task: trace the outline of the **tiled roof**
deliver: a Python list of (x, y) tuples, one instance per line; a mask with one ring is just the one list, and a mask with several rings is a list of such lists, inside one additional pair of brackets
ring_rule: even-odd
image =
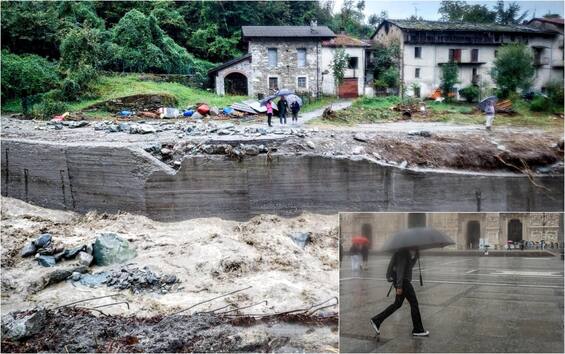
[(427, 21), (423, 20), (385, 20), (379, 27), (383, 25), (386, 22), (393, 24), (404, 30), (431, 31), (478, 31), (505, 32), (528, 33), (545, 33), (545, 31), (528, 25), (507, 25), (478, 23), (460, 22)]
[(565, 22), (564, 23), (564, 18), (535, 18), (531, 20), (527, 23), (531, 23), (532, 21), (536, 21), (545, 22), (557, 25), (564, 26)]
[(322, 44), (323, 46), (332, 47), (368, 47), (372, 45), (362, 40), (343, 34), (337, 34), (336, 37), (326, 41), (323, 41)]
[(324, 38), (331, 38), (335, 37), (335, 33), (326, 26), (317, 26), (313, 27), (309, 26), (242, 26), (243, 37), (280, 37), (294, 37), (299, 38), (303, 37)]
[(217, 66), (213, 68), (208, 71), (208, 74), (218, 71), (225, 68), (249, 58), (251, 58), (251, 53), (248, 53), (242, 56), (231, 60)]

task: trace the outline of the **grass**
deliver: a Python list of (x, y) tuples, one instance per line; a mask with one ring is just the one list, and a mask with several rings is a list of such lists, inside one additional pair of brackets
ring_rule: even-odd
[[(400, 98), (395, 96), (369, 98), (363, 97), (356, 100), (350, 108), (336, 113), (334, 118), (330, 120), (320, 118), (310, 121), (311, 125), (349, 125), (376, 123), (401, 120), (401, 112), (392, 111), (391, 108), (400, 102)], [(414, 115), (412, 119), (416, 120), (434, 122), (442, 122), (456, 124), (485, 124), (485, 115), (476, 109), (476, 104), (464, 102), (441, 102), (425, 101), (428, 112), (427, 116)], [(563, 121), (551, 113), (531, 112), (528, 103), (522, 100), (515, 100), (513, 107), (516, 112), (515, 115), (496, 114), (495, 125), (509, 125), (528, 126), (545, 128), (562, 127)]]

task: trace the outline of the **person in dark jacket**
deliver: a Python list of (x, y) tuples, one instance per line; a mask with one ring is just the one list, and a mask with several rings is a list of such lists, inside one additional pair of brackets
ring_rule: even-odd
[(410, 304), (413, 327), (412, 332), (413, 336), (428, 336), (429, 332), (424, 329), (414, 288), (411, 283), (412, 277), (412, 270), (418, 259), (419, 255), (417, 249), (400, 249), (393, 256), (387, 272), (387, 277), (390, 282), (391, 279), (396, 290), (395, 302), (380, 313), (372, 318), (370, 322), (376, 333), (380, 335), (380, 327), (383, 321), (391, 315), (402, 306), (405, 297)]
[(288, 107), (288, 103), (284, 96), (281, 96), (281, 97), (277, 104), (279, 116), (280, 124), (286, 124), (286, 114)]
[(292, 115), (292, 122), (293, 124), (297, 123), (298, 117), (298, 113), (300, 109), (300, 106), (298, 102), (297, 101), (293, 101), (290, 106)]

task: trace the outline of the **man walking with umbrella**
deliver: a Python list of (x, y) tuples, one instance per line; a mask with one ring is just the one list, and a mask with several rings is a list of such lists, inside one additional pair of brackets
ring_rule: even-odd
[(278, 105), (278, 110), (280, 123), (281, 125), (285, 124), (286, 126), (286, 114), (288, 107), (288, 103), (284, 96), (281, 96), (280, 100), (278, 102), (277, 107)]
[[(413, 326), (412, 332), (413, 336), (428, 336), (429, 332), (425, 330), (423, 326), (417, 298), (414, 288), (411, 283), (412, 277), (412, 270), (417, 261), (419, 265), (419, 250), (428, 248), (443, 247), (454, 243), (451, 239), (438, 231), (432, 229), (422, 228), (413, 228), (398, 233), (386, 241), (383, 247), (383, 251), (395, 251), (389, 264), (386, 275), (387, 279), (396, 289), (395, 301), (383, 311), (371, 319), (370, 323), (377, 335), (380, 335), (380, 329), (383, 321), (401, 307), (405, 299), (409, 302), (411, 310), (411, 314)], [(422, 276), (420, 271), (420, 282), (423, 286)]]

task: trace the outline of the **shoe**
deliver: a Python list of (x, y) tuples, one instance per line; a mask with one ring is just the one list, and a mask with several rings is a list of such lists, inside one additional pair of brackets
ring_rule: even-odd
[(371, 318), (370, 322), (377, 335), (380, 335), (380, 331), (379, 329), (380, 325), (376, 325), (378, 324), (372, 319)]
[(429, 336), (429, 331), (425, 331), (421, 332), (413, 332), (413, 336), (419, 336), (423, 337), (425, 336)]

